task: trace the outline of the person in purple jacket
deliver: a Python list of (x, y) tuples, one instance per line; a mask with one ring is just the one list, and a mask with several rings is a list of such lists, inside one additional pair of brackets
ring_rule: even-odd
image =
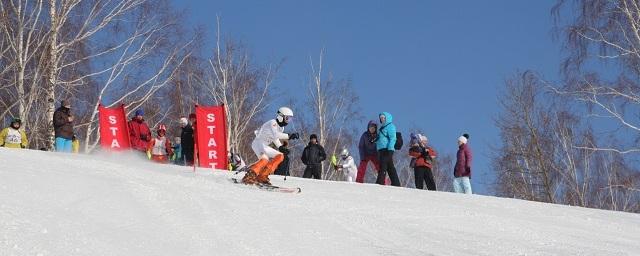
[(458, 138), (458, 142), (459, 148), (457, 152), (457, 158), (456, 163), (454, 169), (454, 176), (453, 187), (455, 192), (458, 193), (472, 194), (471, 183), (470, 185), (471, 171), (472, 155), (471, 150), (468, 145), (469, 134), (464, 134)]
[(369, 162), (372, 162), (377, 174), (379, 170), (378, 152), (376, 148), (377, 132), (377, 124), (372, 120), (368, 122), (367, 130), (361, 135), (358, 147), (359, 151), (360, 162), (358, 168), (356, 179), (356, 182), (360, 183), (364, 182), (365, 173)]

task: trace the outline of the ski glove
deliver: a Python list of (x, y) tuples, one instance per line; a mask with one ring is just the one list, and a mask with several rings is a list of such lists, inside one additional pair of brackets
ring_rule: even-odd
[(289, 136), (289, 140), (294, 140), (299, 139), (299, 134), (297, 133), (292, 133), (287, 136)]

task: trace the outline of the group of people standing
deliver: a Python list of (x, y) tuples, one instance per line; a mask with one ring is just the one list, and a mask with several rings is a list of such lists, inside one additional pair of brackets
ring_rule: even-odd
[[(393, 160), (395, 151), (400, 150), (403, 144), (402, 137), (393, 122), (393, 116), (387, 112), (382, 112), (378, 117), (379, 124), (372, 120), (368, 122), (366, 131), (361, 135), (358, 146), (360, 164), (355, 166), (355, 160), (346, 148), (342, 150), (338, 160), (335, 156), (331, 156), (331, 164), (335, 169), (344, 172), (346, 181), (363, 183), (366, 170), (371, 162), (377, 173), (376, 184), (400, 186), (400, 181)], [(131, 148), (145, 154), (150, 160), (160, 163), (172, 163), (192, 166), (195, 162), (195, 152), (197, 137), (196, 114), (190, 114), (189, 118), (183, 117), (179, 120), (181, 131), (180, 137), (175, 137), (173, 142), (166, 137), (167, 127), (161, 123), (156, 127), (154, 137), (144, 118), (143, 109), (137, 109), (128, 124)], [(281, 107), (278, 111), (276, 117), (264, 123), (257, 131), (251, 147), (259, 160), (247, 168), (247, 172), (242, 181), (248, 184), (262, 183), (270, 184), (268, 176), (272, 174), (289, 175), (289, 157), (288, 140), (300, 139), (298, 133), (284, 133), (284, 127), (293, 119), (293, 111), (287, 107)], [(411, 134), (409, 153), (411, 160), (410, 166), (414, 169), (415, 185), (416, 189), (423, 189), (425, 184), (428, 190), (437, 190), (432, 169), (437, 153), (428, 143), (427, 137), (421, 134)], [(74, 117), (71, 112), (71, 103), (64, 99), (54, 113), (53, 122), (55, 133), (55, 149), (59, 152), (78, 152), (78, 143), (73, 131)], [(455, 192), (472, 194), (470, 182), (472, 155), (468, 145), (469, 135), (464, 134), (457, 139), (458, 149), (454, 171), (453, 187)], [(321, 179), (322, 171), (321, 163), (327, 159), (327, 155), (316, 134), (311, 134), (308, 145), (302, 151), (301, 160), (306, 166), (303, 177)], [(11, 148), (28, 148), (28, 140), (19, 118), (14, 118), (11, 122), (10, 126), (0, 131), (0, 146)], [(244, 164), (241, 158), (237, 160), (232, 153), (231, 161)]]
[(151, 160), (158, 163), (172, 163), (180, 165), (186, 165), (190, 166), (194, 165), (194, 153), (196, 137), (195, 129), (196, 121), (196, 114), (190, 114), (188, 119), (185, 117), (180, 118), (179, 123), (180, 123), (181, 133), (179, 137), (175, 137), (173, 142), (166, 137), (167, 129), (164, 124), (159, 124), (155, 131), (155, 137), (152, 135), (151, 130), (144, 120), (144, 112), (141, 108), (134, 112), (132, 119), (128, 123), (131, 148), (145, 154)]

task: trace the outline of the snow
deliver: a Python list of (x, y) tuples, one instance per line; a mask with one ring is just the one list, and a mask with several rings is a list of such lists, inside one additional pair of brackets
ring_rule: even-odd
[(304, 190), (299, 194), (267, 192), (229, 182), (232, 172), (199, 169), (196, 173), (185, 167), (148, 163), (134, 156), (120, 155), (76, 155), (0, 148), (0, 255), (640, 255), (640, 215), (483, 196), (424, 191), (367, 184), (310, 180), (290, 177), (285, 181), (279, 176), (271, 176), (274, 185), (299, 186)]

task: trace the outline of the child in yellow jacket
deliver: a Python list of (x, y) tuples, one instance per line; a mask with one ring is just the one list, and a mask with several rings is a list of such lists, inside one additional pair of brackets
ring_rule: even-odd
[(28, 142), (26, 134), (24, 130), (20, 130), (21, 124), (21, 120), (18, 118), (14, 118), (11, 122), (10, 126), (0, 131), (0, 146), (10, 148), (28, 148)]

